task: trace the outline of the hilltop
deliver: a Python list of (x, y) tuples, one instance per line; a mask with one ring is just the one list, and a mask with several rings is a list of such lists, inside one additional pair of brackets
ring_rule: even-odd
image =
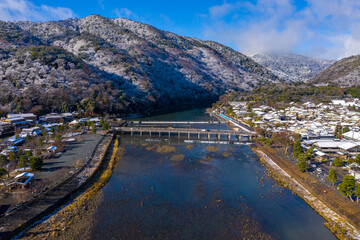
[(255, 87), (281, 81), (277, 76), (248, 57), (230, 48), (218, 43), (181, 36), (161, 30), (149, 25), (121, 18), (111, 19), (94, 14), (84, 18), (59, 21), (41, 22), (20, 21), (16, 22), (0, 22), (0, 109), (7, 111), (31, 111), (38, 114), (49, 111), (84, 110), (90, 113), (107, 113), (121, 115), (132, 113), (148, 114), (156, 110), (173, 110), (177, 108), (191, 107), (215, 101), (222, 94), (233, 91), (251, 90)]
[(324, 71), (319, 74), (311, 80), (312, 83), (322, 85), (333, 84), (344, 87), (348, 87), (355, 86), (360, 84), (360, 55), (354, 55), (356, 56), (351, 56), (340, 60)]
[(288, 82), (299, 82), (297, 81), (305, 82), (310, 80), (318, 74), (323, 71), (334, 63), (336, 61), (309, 57), (297, 54), (287, 54), (281, 55), (260, 53), (259, 54), (253, 55), (252, 59), (266, 68), (281, 78)]

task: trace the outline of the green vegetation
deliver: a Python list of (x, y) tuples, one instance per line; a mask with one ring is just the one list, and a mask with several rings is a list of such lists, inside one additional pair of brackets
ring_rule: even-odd
[(337, 173), (335, 169), (330, 169), (329, 172), (329, 176), (328, 174), (327, 181), (328, 181), (333, 184), (335, 184), (338, 180)]
[(258, 137), (257, 140), (265, 144), (265, 145), (269, 145), (273, 143), (273, 140), (267, 137)]
[(298, 140), (294, 143), (293, 153), (294, 157), (299, 158), (299, 157), (302, 152), (301, 142), (302, 141)]
[(65, 51), (61, 48), (50, 46), (37, 46), (33, 47), (25, 48), (25, 51), (29, 51), (30, 52), (30, 56), (32, 60), (39, 60), (42, 64), (49, 65), (56, 67), (58, 67), (56, 60), (62, 59), (63, 60), (67, 63), (72, 63), (78, 66), (80, 66), (80, 59), (78, 58), (74, 55)]
[(28, 166), (29, 161), (27, 156), (25, 155), (21, 155), (20, 157), (19, 155), (18, 167), (23, 168)]
[(314, 152), (314, 147), (310, 147), (305, 153), (304, 156), (305, 160), (309, 160), (313, 158)]
[(232, 107), (230, 105), (230, 107), (226, 109), (225, 113), (227, 113), (225, 114), (232, 117), (236, 117), (236, 115)]
[(7, 173), (8, 175), (8, 171), (4, 168), (0, 168), (0, 178), (4, 177)]
[(345, 165), (345, 164), (342, 158), (338, 157), (335, 157), (334, 162), (333, 163), (335, 167), (341, 167)]
[(355, 192), (354, 193), (357, 199), (357, 202), (359, 202), (360, 196), (360, 184), (356, 184)]
[(348, 197), (352, 200), (352, 195), (354, 194), (355, 188), (355, 180), (354, 176), (350, 175), (346, 175), (343, 179), (342, 183), (338, 186), (340, 192), (343, 196), (347, 196)]
[[(257, 102), (261, 104), (265, 104), (277, 108), (285, 107), (287, 103), (294, 102), (305, 102), (310, 101), (316, 103), (325, 102), (329, 102), (333, 99), (343, 99), (349, 97), (360, 98), (360, 86), (348, 87), (339, 87), (335, 85), (321, 86), (317, 86), (298, 82), (300, 83), (281, 83), (264, 85), (254, 89), (250, 92), (233, 92), (220, 97), (218, 102), (212, 105), (215, 108), (221, 106), (229, 106), (228, 101), (238, 101)], [(342, 133), (344, 133), (348, 130), (344, 127)]]
[(302, 161), (298, 162), (298, 165), (297, 163), (299, 171), (304, 172), (307, 170), (307, 166), (305, 162), (306, 161), (300, 160)]
[(110, 124), (104, 120), (100, 120), (102, 121), (100, 122), (102, 130), (104, 130), (105, 131), (110, 129)]
[(42, 158), (38, 157), (30, 157), (29, 163), (29, 167), (33, 170), (40, 170), (43, 164), (43, 162)]
[(354, 162), (358, 164), (360, 164), (360, 154), (358, 154), (355, 159)]
[[(4, 164), (8, 162), (13, 163), (15, 163), (17, 167), (22, 168), (29, 167), (33, 170), (37, 170), (41, 169), (43, 162), (42, 158), (37, 156), (38, 157), (34, 157), (32, 152), (31, 151), (25, 152), (21, 149), (20, 148), (17, 152), (13, 151), (10, 151), (9, 155), (6, 157), (1, 157), (1, 163)], [(56, 145), (56, 140), (54, 144)]]

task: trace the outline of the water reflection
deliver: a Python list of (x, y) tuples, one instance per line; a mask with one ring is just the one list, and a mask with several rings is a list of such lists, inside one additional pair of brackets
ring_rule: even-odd
[(323, 225), (324, 220), (315, 213), (307, 204), (287, 190), (277, 186), (275, 181), (265, 175), (265, 169), (248, 146), (236, 145), (213, 145), (172, 143), (166, 142), (149, 143), (144, 141), (123, 139), (122, 145), (127, 147), (123, 158), (118, 164), (113, 176), (104, 188), (104, 197), (94, 217), (96, 223), (93, 229), (92, 239), (231, 239), (336, 239)]

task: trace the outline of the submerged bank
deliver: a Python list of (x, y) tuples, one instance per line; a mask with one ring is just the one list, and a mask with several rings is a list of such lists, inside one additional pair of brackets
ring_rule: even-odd
[[(289, 169), (284, 168), (283, 164), (281, 168), (278, 164), (279, 157), (270, 156), (269, 152), (258, 144), (256, 148), (252, 148), (254, 152), (257, 153), (263, 163), (268, 167), (292, 190), (306, 202), (327, 221), (326, 226), (340, 239), (360, 239), (360, 232), (355, 228), (359, 226), (355, 226), (329, 207), (314, 194), (309, 191), (304, 184), (304, 182), (300, 183), (299, 181), (299, 176), (295, 174), (288, 174)], [(330, 190), (325, 190), (324, 194), (325, 193)]]

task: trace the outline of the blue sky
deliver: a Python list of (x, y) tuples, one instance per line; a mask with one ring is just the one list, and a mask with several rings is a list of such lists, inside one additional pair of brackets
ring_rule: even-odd
[(360, 0), (354, 0), (218, 0), (184, 0), (180, 1), (160, 0), (51, 0), (44, 1), (37, 0), (0, 0), (0, 20), (28, 20), (39, 21), (56, 20), (76, 17), (80, 18), (93, 14), (98, 14), (109, 18), (123, 17), (153, 25), (158, 28), (170, 31), (179, 34), (207, 40), (212, 40), (220, 42), (248, 55), (263, 52), (286, 53), (291, 52), (323, 58), (332, 59), (338, 59), (360, 53)]

